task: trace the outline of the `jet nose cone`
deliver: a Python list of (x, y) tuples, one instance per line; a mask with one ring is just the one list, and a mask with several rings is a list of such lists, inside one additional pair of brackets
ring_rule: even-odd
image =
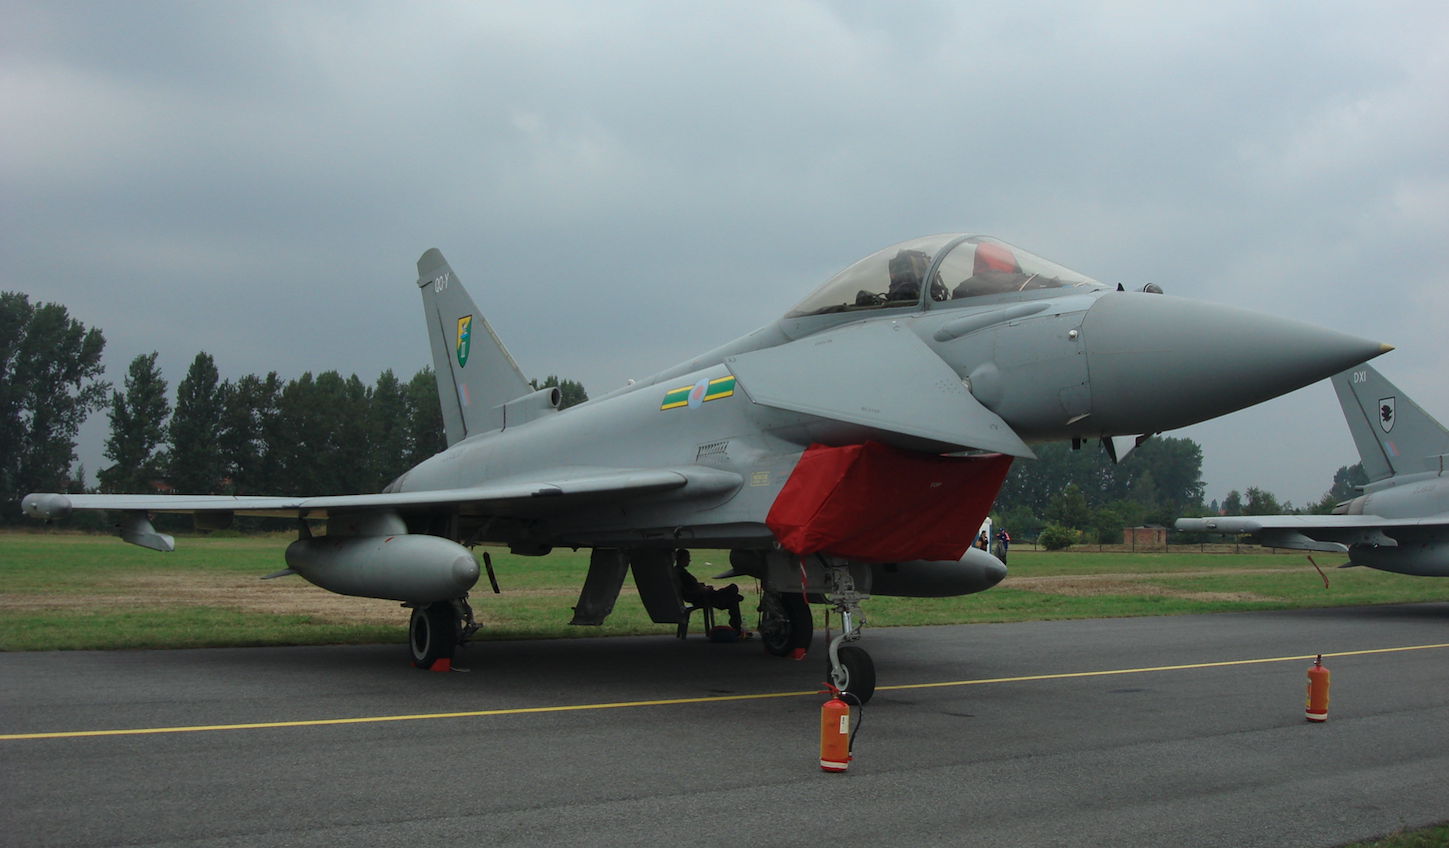
[(1391, 350), (1390, 346), (1352, 335), (1237, 308), (1155, 294), (1113, 293), (1104, 296), (1088, 310), (1081, 327), (1091, 386), (1093, 430), (1115, 433), (1161, 432), (1209, 419), (1288, 393)]

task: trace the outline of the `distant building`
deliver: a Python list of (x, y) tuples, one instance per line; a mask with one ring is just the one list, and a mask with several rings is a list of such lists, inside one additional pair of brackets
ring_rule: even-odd
[(1167, 528), (1161, 525), (1142, 525), (1134, 527), (1128, 527), (1123, 529), (1123, 545), (1135, 549), (1165, 549), (1167, 542)]

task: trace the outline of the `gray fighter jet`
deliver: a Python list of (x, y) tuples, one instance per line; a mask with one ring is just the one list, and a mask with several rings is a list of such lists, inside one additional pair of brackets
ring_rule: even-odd
[(1449, 576), (1449, 478), (1444, 478), (1449, 432), (1372, 367), (1364, 363), (1331, 378), (1369, 480), (1362, 495), (1336, 505), (1331, 516), (1295, 515), (1220, 517), (1178, 520), (1178, 530), (1249, 535), (1254, 542), (1268, 547), (1348, 553), (1349, 564), (1416, 576)]
[[(430, 667), (476, 630), (467, 597), (481, 573), (472, 545), (507, 545), (515, 554), (542, 555), (557, 546), (593, 549), (573, 623), (599, 625), (609, 613), (629, 570), (653, 621), (688, 624), (673, 552), (681, 548), (729, 548), (732, 572), (761, 581), (759, 632), (769, 653), (801, 657), (813, 636), (810, 602), (830, 604), (841, 613), (842, 633), (828, 647), (836, 684), (868, 699), (876, 677), (869, 656), (855, 644), (863, 622), (858, 603), (870, 595), (955, 596), (989, 589), (1005, 576), (1004, 565), (971, 544), (1013, 458), (1034, 458), (1029, 442), (1143, 437), (1227, 413), (1300, 388), (1389, 349), (1379, 343), (1281, 318), (1166, 296), (1155, 285), (1128, 293), (986, 236), (936, 235), (901, 243), (869, 255), (827, 280), (782, 318), (733, 342), (583, 404), (560, 412), (558, 389), (533, 390), (438, 249), (426, 251), (417, 266), (449, 446), (375, 494), (314, 498), (31, 494), (22, 503), (33, 518), (59, 518), (76, 509), (114, 510), (123, 540), (164, 551), (174, 540), (154, 530), (148, 512), (193, 513), (198, 528), (223, 527), (234, 514), (296, 517), (300, 538), (287, 549), (285, 571), (338, 593), (399, 600), (411, 608), (410, 641), (415, 664)], [(326, 519), (326, 535), (313, 537), (304, 519)]]

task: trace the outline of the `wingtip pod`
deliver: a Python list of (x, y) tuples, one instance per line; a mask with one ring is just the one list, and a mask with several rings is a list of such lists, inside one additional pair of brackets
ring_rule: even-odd
[(50, 493), (32, 493), (22, 498), (22, 511), (31, 518), (41, 520), (58, 520), (69, 516), (72, 510), (71, 501), (65, 495)]

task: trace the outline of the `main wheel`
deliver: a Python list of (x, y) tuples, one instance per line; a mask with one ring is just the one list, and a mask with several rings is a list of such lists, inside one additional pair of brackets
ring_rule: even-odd
[(758, 629), (766, 652), (779, 657), (789, 656), (797, 649), (808, 649), (813, 637), (813, 621), (808, 603), (797, 593), (764, 592), (759, 608), (760, 620)]
[(418, 668), (429, 669), (439, 659), (451, 659), (457, 644), (458, 636), (458, 619), (451, 603), (444, 601), (434, 603), (426, 607), (413, 608), (409, 626), (410, 646), (414, 663)]
[(859, 647), (848, 645), (837, 648), (843, 679), (833, 681), (838, 688), (855, 696), (861, 704), (868, 702), (872, 696), (876, 686), (876, 675), (873, 661), (867, 651)]

